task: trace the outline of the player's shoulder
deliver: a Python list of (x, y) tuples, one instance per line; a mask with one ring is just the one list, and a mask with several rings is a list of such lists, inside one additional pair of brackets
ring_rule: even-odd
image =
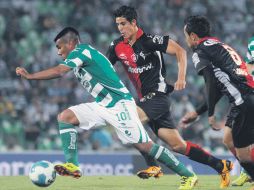
[(71, 53), (77, 54), (82, 52), (84, 49), (88, 49), (89, 47), (89, 45), (87, 44), (79, 44), (74, 48), (76, 49), (73, 49)]
[(201, 49), (207, 49), (212, 48), (214, 47), (222, 44), (222, 42), (218, 39), (214, 37), (209, 38), (201, 39), (201, 41), (198, 46), (200, 50)]
[(194, 48), (194, 52), (196, 52), (198, 54), (209, 54), (207, 55), (213, 54), (221, 50), (223, 43), (218, 39), (214, 37), (205, 38), (200, 40), (199, 44)]
[(158, 42), (162, 42), (163, 40), (163, 36), (161, 35), (147, 33), (143, 33), (143, 36), (142, 34), (141, 39), (146, 40), (150, 40), (148, 41), (152, 40), (154, 43)]
[(110, 45), (112, 47), (114, 47), (121, 42), (125, 41), (123, 40), (125, 39), (121, 36), (117, 38), (112, 41)]

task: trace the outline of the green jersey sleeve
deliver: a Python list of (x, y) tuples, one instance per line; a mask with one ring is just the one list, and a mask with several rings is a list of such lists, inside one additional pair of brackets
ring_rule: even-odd
[(248, 49), (246, 57), (246, 62), (250, 64), (254, 64), (254, 35), (253, 37), (249, 39), (248, 44)]
[(67, 57), (64, 61), (63, 64), (64, 64), (72, 68), (74, 68), (84, 66), (89, 63), (89, 59), (91, 59), (91, 55), (89, 51), (87, 49), (83, 49), (83, 48), (78, 47), (76, 48), (72, 51), (71, 51)]

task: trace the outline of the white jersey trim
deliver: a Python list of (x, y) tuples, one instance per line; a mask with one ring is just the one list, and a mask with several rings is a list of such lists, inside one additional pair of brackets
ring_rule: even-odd
[(72, 60), (73, 64), (74, 62), (77, 67), (78, 67), (82, 65), (83, 63), (83, 62), (80, 58), (76, 58), (74, 59), (70, 59), (71, 62)]
[(73, 132), (77, 133), (77, 130), (73, 128), (69, 128), (71, 129), (64, 129), (60, 130), (60, 134), (68, 133), (69, 132)]
[(159, 76), (160, 82), (158, 84), (158, 91), (162, 92), (166, 92), (166, 86), (165, 79), (162, 75), (161, 70), (162, 72), (162, 60), (161, 55), (159, 51), (156, 51), (157, 54), (159, 58), (160, 66)]
[(97, 103), (105, 107), (109, 105), (108, 104), (112, 102), (113, 99), (111, 95), (110, 94), (106, 94), (108, 95), (106, 96), (99, 102)]
[(240, 91), (231, 84), (230, 81), (229, 76), (219, 68), (215, 68), (214, 70), (215, 74), (215, 76), (227, 89), (230, 94), (235, 100), (235, 105), (240, 105), (245, 101), (242, 98)]
[(161, 146), (159, 146), (159, 148), (155, 156), (155, 159), (158, 159), (161, 155), (163, 151), (164, 148)]
[(104, 88), (100, 83), (97, 83), (94, 87), (91, 92), (91, 94), (93, 97), (97, 97), (98, 95)]

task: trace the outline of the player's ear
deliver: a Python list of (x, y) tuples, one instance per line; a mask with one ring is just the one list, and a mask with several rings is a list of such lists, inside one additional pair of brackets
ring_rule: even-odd
[(68, 44), (69, 48), (71, 49), (75, 49), (76, 45), (77, 44), (75, 40), (70, 40)]
[(137, 24), (137, 20), (135, 19), (134, 18), (131, 22), (131, 24), (136, 26)]
[(198, 38), (197, 34), (196, 34), (192, 32), (191, 31), (190, 36), (191, 40), (193, 41), (197, 41), (198, 39)]

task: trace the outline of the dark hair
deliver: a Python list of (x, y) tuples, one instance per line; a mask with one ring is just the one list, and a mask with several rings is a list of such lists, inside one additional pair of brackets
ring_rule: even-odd
[(80, 39), (79, 33), (75, 28), (71, 27), (65, 27), (64, 29), (57, 34), (54, 40), (55, 43), (58, 39), (59, 39), (66, 36), (66, 40), (74, 40), (79, 41)]
[(207, 18), (203, 16), (197, 15), (193, 16), (190, 16), (186, 18), (184, 22), (186, 26), (185, 30), (189, 35), (192, 32), (196, 34), (197, 34), (198, 37), (201, 38), (209, 36), (211, 36), (210, 32), (211, 30), (210, 24)]
[(115, 18), (118, 17), (122, 17), (126, 18), (130, 23), (133, 19), (137, 20), (137, 13), (134, 7), (126, 6), (125, 5), (120, 7), (116, 10), (115, 10), (113, 14)]

